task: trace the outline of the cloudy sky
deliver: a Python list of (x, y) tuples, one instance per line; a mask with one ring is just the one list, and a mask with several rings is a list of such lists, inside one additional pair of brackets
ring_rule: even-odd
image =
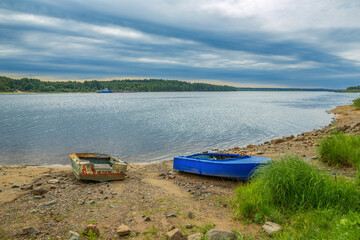
[(27, 77), (39, 77), (43, 79), (116, 79), (123, 77), (146, 78), (159, 78), (233, 83), (242, 86), (275, 86), (344, 88), (348, 86), (360, 85), (360, 1), (348, 0), (199, 0), (133, 0), (129, 1), (117, 0), (0, 0), (0, 75)]

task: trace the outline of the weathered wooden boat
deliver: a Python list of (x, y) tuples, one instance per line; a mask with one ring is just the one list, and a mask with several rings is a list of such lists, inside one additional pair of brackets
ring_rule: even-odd
[(271, 159), (263, 157), (246, 155), (244, 156), (233, 154), (209, 153), (201, 153), (188, 156), (184, 156), (174, 157), (173, 168), (180, 171), (185, 172), (203, 175), (230, 178), (241, 180), (246, 180), (251, 177), (255, 169), (262, 164), (270, 163)]
[(81, 180), (102, 181), (121, 180), (125, 178), (126, 174), (127, 163), (118, 159), (118, 158), (106, 154), (92, 153), (73, 153), (69, 154), (74, 175)]

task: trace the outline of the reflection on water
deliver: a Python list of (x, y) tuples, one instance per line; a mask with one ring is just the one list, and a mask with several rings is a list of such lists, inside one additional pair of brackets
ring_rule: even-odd
[(170, 159), (176, 156), (217, 148), (226, 148), (258, 143), (274, 138), (314, 129), (329, 124), (332, 116), (325, 112), (339, 105), (347, 104), (359, 94), (340, 94), (323, 92), (187, 92), (183, 93), (90, 94), (52, 94), (0, 95), (0, 164), (68, 164), (68, 153), (73, 152), (98, 152), (112, 154), (130, 162), (144, 162)]

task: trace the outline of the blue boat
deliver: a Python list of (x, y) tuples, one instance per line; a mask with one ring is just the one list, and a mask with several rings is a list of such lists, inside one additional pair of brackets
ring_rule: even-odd
[(136, 91), (132, 91), (126, 90), (122, 91), (114, 90), (110, 90), (107, 88), (105, 88), (101, 91), (96, 92), (99, 93), (136, 93)]
[(233, 154), (209, 153), (201, 153), (188, 156), (180, 156), (174, 158), (173, 168), (180, 171), (185, 172), (203, 175), (220, 177), (231, 178), (239, 180), (246, 180), (251, 177), (255, 170), (259, 165), (268, 163), (272, 160), (264, 157), (244, 155), (244, 156)]
[(112, 91), (107, 88), (105, 88), (101, 91), (96, 92), (98, 93), (112, 93)]

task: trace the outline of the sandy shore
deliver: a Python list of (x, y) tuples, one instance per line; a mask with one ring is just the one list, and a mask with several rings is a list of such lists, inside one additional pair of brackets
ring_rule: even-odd
[[(118, 239), (115, 228), (123, 224), (130, 227), (132, 234), (123, 239), (162, 239), (165, 233), (174, 226), (189, 234), (200, 231), (206, 223), (216, 224), (216, 228), (228, 230), (236, 230), (255, 239), (266, 238), (257, 224), (248, 224), (234, 219), (234, 213), (230, 205), (236, 188), (241, 183), (229, 180), (181, 173), (172, 170), (172, 161), (147, 164), (130, 164), (126, 180), (106, 183), (89, 183), (76, 180), (73, 175), (70, 166), (0, 166), (0, 239), (29, 239), (29, 235), (22, 235), (23, 229), (30, 226), (37, 229), (39, 233), (35, 235), (35, 239), (67, 239), (69, 230), (81, 232), (88, 224), (93, 223), (97, 225), (104, 239)], [(250, 154), (271, 157), (271, 158), (286, 154), (297, 154), (309, 160), (317, 160), (316, 148), (318, 140), (335, 128), (348, 132), (359, 133), (360, 129), (360, 111), (356, 111), (352, 106), (341, 106), (331, 111), (336, 116), (331, 124), (325, 128), (279, 139), (274, 139), (267, 143), (256, 145), (250, 145), (245, 148), (237, 147), (220, 152), (237, 153), (244, 151)], [(340, 172), (352, 178), (356, 174), (353, 170), (345, 169), (332, 169), (316, 161), (312, 161), (329, 171)], [(42, 188), (45, 192), (39, 197), (34, 196), (33, 188)], [(56, 178), (54, 183), (48, 181)]]

